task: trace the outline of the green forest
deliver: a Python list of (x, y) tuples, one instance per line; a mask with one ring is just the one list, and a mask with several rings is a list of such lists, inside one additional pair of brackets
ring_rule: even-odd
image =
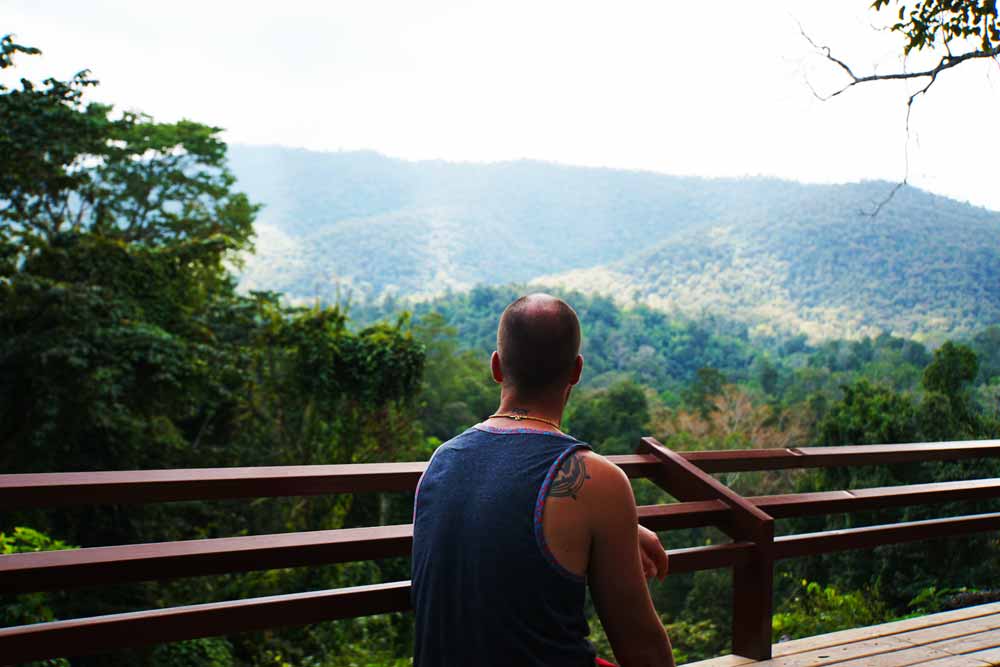
[[(1000, 214), (904, 186), (876, 219), (868, 213), (893, 185), (878, 181), (820, 186), (763, 178), (709, 179), (521, 161), (490, 164), (408, 162), (369, 152), (325, 153), (275, 147), (233, 146), (230, 164), (239, 184), (254, 200), (266, 203), (257, 220), (260, 247), (239, 273), (243, 288), (278, 290), (297, 303), (435, 298), (451, 290), (524, 282), (611, 296), (621, 305), (644, 305), (689, 317), (721, 317), (748, 324), (753, 339), (806, 332), (811, 341), (878, 335), (882, 332), (941, 343), (948, 336), (968, 336), (998, 320), (1000, 296), (995, 288), (1000, 270)], [(572, 230), (573, 243), (566, 243), (566, 230)]]
[[(239, 289), (241, 265), (255, 248), (255, 222), (273, 203), (243, 191), (218, 128), (186, 120), (168, 124), (86, 99), (95, 78), (85, 70), (73, 76), (0, 86), (0, 470), (11, 473), (426, 460), (439, 444), (491, 413), (500, 395), (487, 370), (499, 315), (509, 302), (529, 289), (530, 275), (506, 275), (518, 284), (474, 286), (415, 303), (393, 298), (317, 301), (284, 298), (279, 284)], [(632, 452), (643, 434), (681, 450), (918, 442), (996, 437), (1000, 423), (1000, 327), (973, 282), (943, 292), (941, 298), (981, 300), (983, 310), (937, 331), (932, 344), (894, 334), (891, 326), (865, 338), (824, 339), (779, 327), (763, 334), (755, 322), (719, 314), (668, 314), (639, 299), (629, 303), (552, 284), (577, 309), (583, 326), (584, 379), (570, 401), (564, 427), (605, 455)], [(776, 572), (774, 639), (796, 638), (999, 598), (1000, 543), (990, 534), (781, 562)], [(405, 523), (411, 521), (411, 493), (10, 511), (0, 516), (0, 553)], [(47, 665), (252, 665), (336, 667), (408, 665), (413, 632), (409, 615), (393, 614), (303, 627), (180, 642), (98, 656), (48, 661)], [(149, 608), (408, 579), (407, 559), (388, 560), (0, 597), (2, 626)], [(708, 570), (652, 584), (653, 597), (673, 640), (678, 664), (730, 652), (729, 573)], [(725, 483), (745, 495), (867, 487), (1000, 476), (1000, 461), (972, 461), (720, 476)], [(993, 510), (997, 503), (980, 502), (778, 522), (779, 532), (790, 533)], [(0, 66), (6, 75), (40, 52), (7, 36), (0, 43)], [(934, 219), (905, 207), (885, 227), (908, 226), (916, 240), (932, 238)], [(713, 528), (662, 533), (667, 549), (726, 540)], [(380, 185), (363, 171), (340, 186), (362, 202)], [(856, 285), (827, 280), (842, 269), (830, 264), (803, 284), (832, 285), (847, 295)], [(651, 483), (635, 483), (640, 505), (672, 501)], [(921, 292), (903, 292), (899, 303), (924, 318)], [(830, 255), (844, 240), (811, 235), (818, 254)], [(611, 652), (592, 611), (592, 639), (605, 656)], [(983, 226), (997, 216), (966, 207), (966, 216)], [(622, 244), (649, 247), (640, 228)], [(902, 261), (915, 261), (916, 246), (897, 246)], [(929, 195), (914, 192), (915, 201), (946, 207)], [(949, 239), (960, 253), (970, 236)], [(936, 291), (952, 280), (942, 269)], [(726, 192), (734, 183), (716, 182), (709, 186)], [(979, 278), (993, 280), (986, 260)], [(532, 207), (530, 191), (518, 206)]]

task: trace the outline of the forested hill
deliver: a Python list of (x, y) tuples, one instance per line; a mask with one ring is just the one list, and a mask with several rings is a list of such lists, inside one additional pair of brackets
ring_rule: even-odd
[(683, 233), (610, 265), (575, 271), (543, 279), (544, 283), (628, 297), (661, 310), (698, 314), (717, 314), (751, 324), (751, 333), (802, 332), (814, 340), (878, 335), (885, 330), (901, 337), (964, 335), (1000, 320), (1000, 215), (910, 188), (902, 188), (876, 218), (859, 212), (871, 209), (871, 200), (886, 191), (885, 182), (837, 186), (803, 186), (793, 197), (774, 197), (747, 210), (732, 212), (706, 229)]
[(709, 313), (751, 323), (755, 332), (806, 332), (811, 338), (852, 337), (887, 330), (902, 335), (963, 333), (996, 322), (1000, 313), (1000, 215), (905, 186), (875, 218), (868, 215), (893, 185), (880, 181), (827, 187), (767, 179), (704, 179), (640, 172), (563, 166), (529, 161), (483, 164), (401, 161), (370, 152), (320, 153), (288, 148), (235, 146), (231, 148), (231, 165), (250, 199), (267, 204), (258, 220), (257, 255), (249, 260), (242, 279), (244, 288), (281, 290), (294, 299), (376, 298), (386, 293), (422, 297), (475, 285), (535, 281), (609, 294), (622, 301), (638, 300), (657, 308), (697, 316)]

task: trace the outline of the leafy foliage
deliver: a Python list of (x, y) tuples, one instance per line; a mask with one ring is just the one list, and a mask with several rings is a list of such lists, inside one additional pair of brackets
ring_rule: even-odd
[(807, 637), (858, 627), (878, 624), (890, 620), (891, 615), (882, 603), (869, 592), (841, 592), (832, 586), (822, 586), (818, 583), (802, 580), (800, 589), (783, 603), (772, 619), (772, 629), (774, 641)]
[(647, 434), (650, 417), (647, 397), (643, 388), (628, 380), (624, 380), (603, 389), (592, 390), (587, 394), (573, 400), (566, 416), (566, 428), (591, 444), (604, 455), (631, 453), (642, 436)]
[[(913, 3), (893, 0), (892, 5), (898, 5), (898, 22), (892, 26), (892, 30), (903, 34), (906, 39), (904, 53), (935, 46), (939, 39), (945, 45), (955, 40), (971, 39), (978, 42), (982, 51), (991, 51), (1000, 41), (1000, 25), (996, 0), (923, 0)], [(891, 0), (875, 0), (872, 6), (877, 10), (889, 8)]]
[[(39, 592), (14, 596), (0, 596), (0, 627), (5, 627), (52, 621), (55, 617), (48, 603), (47, 596)], [(18, 526), (9, 533), (0, 532), (0, 555), (69, 549), (73, 547), (30, 528)], [(28, 667), (69, 667), (69, 661), (61, 658), (31, 662)]]
[[(111, 106), (83, 103), (83, 92), (97, 83), (82, 74), (70, 81), (22, 82), (21, 89), (0, 91), (2, 166), (0, 188), (0, 467), (13, 472), (163, 468), (387, 460), (426, 450), (424, 438), (410, 411), (424, 371), (423, 346), (413, 337), (405, 319), (353, 330), (339, 307), (293, 308), (272, 293), (238, 294), (229, 270), (236, 253), (250, 249), (257, 206), (235, 189), (219, 129), (187, 121), (162, 125), (136, 113), (113, 116)], [(339, 527), (361, 521), (399, 521), (409, 513), (402, 502), (337, 496), (233, 506), (214, 503), (71, 509), (4, 513), (3, 526), (28, 524), (64, 540), (86, 546)], [(326, 588), (402, 577), (400, 563), (261, 573), (113, 589), (100, 596), (79, 595), (29, 596), (2, 607), (13, 622), (112, 612), (315, 587)], [(277, 650), (299, 662), (356, 636), (345, 626), (323, 626), (272, 637), (199, 640), (111, 656), (111, 663), (215, 664), (256, 663)], [(60, 547), (61, 543), (21, 528), (3, 548)], [(4, 55), (34, 52), (5, 39)], [(407, 635), (394, 627), (388, 640), (396, 651)]]
[(204, 638), (158, 645), (153, 650), (150, 657), (152, 664), (165, 667), (229, 667), (234, 664), (231, 644), (224, 639), (212, 638)]

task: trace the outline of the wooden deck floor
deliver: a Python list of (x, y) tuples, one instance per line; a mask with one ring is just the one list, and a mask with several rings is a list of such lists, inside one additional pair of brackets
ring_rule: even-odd
[(986, 665), (1000, 665), (1000, 602), (878, 625), (774, 644), (772, 660), (758, 662), (745, 658), (731, 655), (690, 664), (686, 667), (902, 667), (913, 665), (924, 667), (982, 667)]

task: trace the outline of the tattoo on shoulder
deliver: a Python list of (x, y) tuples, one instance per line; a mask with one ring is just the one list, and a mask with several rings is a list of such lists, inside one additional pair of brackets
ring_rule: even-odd
[(529, 410), (523, 408), (515, 407), (508, 410), (512, 413), (523, 415), (525, 415), (529, 414)]
[(584, 456), (580, 453), (574, 453), (565, 460), (550, 487), (549, 496), (560, 497), (571, 497), (575, 500), (585, 481), (590, 478), (587, 472)]

